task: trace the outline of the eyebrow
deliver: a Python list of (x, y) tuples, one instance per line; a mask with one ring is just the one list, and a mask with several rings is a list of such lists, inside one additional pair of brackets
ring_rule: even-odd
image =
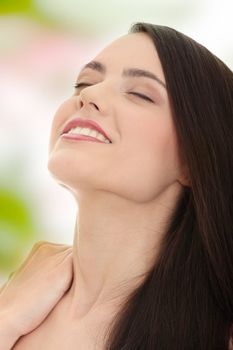
[[(135, 68), (127, 68), (129, 69), (124, 69), (122, 75), (124, 77), (145, 77), (156, 81), (157, 82), (166, 89), (166, 85), (163, 81), (158, 78), (158, 76), (151, 72), (146, 70)], [(83, 66), (85, 67), (83, 67), (81, 70), (82, 71), (87, 68), (89, 68), (99, 72), (102, 74), (105, 74), (106, 72), (106, 66), (105, 66), (101, 63), (97, 61), (92, 61)]]

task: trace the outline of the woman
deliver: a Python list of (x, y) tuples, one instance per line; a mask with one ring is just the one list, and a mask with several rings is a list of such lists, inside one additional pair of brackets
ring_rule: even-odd
[(50, 310), (42, 323), (19, 340), (14, 349), (66, 349), (150, 350), (154, 349), (187, 350), (221, 350), (233, 348), (231, 340), (231, 326), (233, 322), (233, 182), (231, 176), (233, 172), (233, 74), (225, 64), (205, 48), (188, 37), (171, 28), (142, 23), (132, 25), (130, 33), (115, 40), (82, 69), (77, 79), (74, 95), (62, 104), (55, 115), (52, 126), (49, 148), (48, 169), (59, 184), (65, 187), (73, 194), (79, 210), (76, 223), (73, 248), (73, 280)]

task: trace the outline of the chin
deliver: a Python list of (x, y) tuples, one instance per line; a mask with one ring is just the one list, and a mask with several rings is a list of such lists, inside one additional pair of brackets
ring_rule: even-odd
[(58, 184), (64, 188), (68, 189), (71, 193), (76, 193), (78, 188), (79, 190), (83, 185), (84, 183), (86, 187), (87, 182), (87, 173), (84, 172), (80, 172), (80, 167), (79, 167), (75, 170), (74, 166), (72, 166), (66, 162), (62, 162), (56, 157), (50, 158), (47, 164), (47, 168), (51, 176)]
[(57, 182), (65, 187), (66, 183), (66, 180), (70, 177), (73, 170), (70, 166), (71, 165), (67, 164), (60, 159), (60, 157), (55, 157), (54, 155), (50, 157), (47, 163), (47, 168), (50, 174)]

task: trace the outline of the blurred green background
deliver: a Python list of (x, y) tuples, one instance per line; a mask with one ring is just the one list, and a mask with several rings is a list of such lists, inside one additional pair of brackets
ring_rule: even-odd
[(37, 240), (48, 240), (59, 243), (72, 244), (76, 210), (73, 198), (52, 179), (47, 169), (47, 153), (50, 129), (54, 113), (61, 102), (71, 95), (75, 78), (81, 66), (90, 59), (109, 42), (126, 33), (133, 22), (142, 21), (171, 26), (189, 35), (206, 46), (232, 68), (233, 62), (231, 13), (232, 15), (232, 1), (187, 0), (146, 0), (142, 1), (120, 0), (115, 1), (105, 0), (94, 1), (86, 0), (28, 0), (14, 1), (0, 0), (0, 145), (0, 284), (6, 280), (8, 275), (18, 267)]

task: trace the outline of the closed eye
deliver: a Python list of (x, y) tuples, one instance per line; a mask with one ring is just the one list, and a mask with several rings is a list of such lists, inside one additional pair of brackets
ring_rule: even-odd
[(154, 103), (154, 101), (152, 99), (145, 95), (137, 92), (129, 92), (129, 94), (132, 94), (138, 96), (138, 97), (143, 99), (149, 102)]
[[(152, 99), (145, 95), (137, 92), (130, 92), (128, 93), (136, 96), (149, 102), (154, 103), (154, 101)], [(78, 89), (79, 88), (87, 87), (93, 85), (88, 83), (82, 82), (79, 83), (76, 83), (74, 86), (74, 88)]]
[(76, 83), (74, 86), (74, 88), (78, 89), (76, 88), (78, 88), (90, 86), (93, 84), (87, 84), (89, 83), (80, 82), (82, 83)]

